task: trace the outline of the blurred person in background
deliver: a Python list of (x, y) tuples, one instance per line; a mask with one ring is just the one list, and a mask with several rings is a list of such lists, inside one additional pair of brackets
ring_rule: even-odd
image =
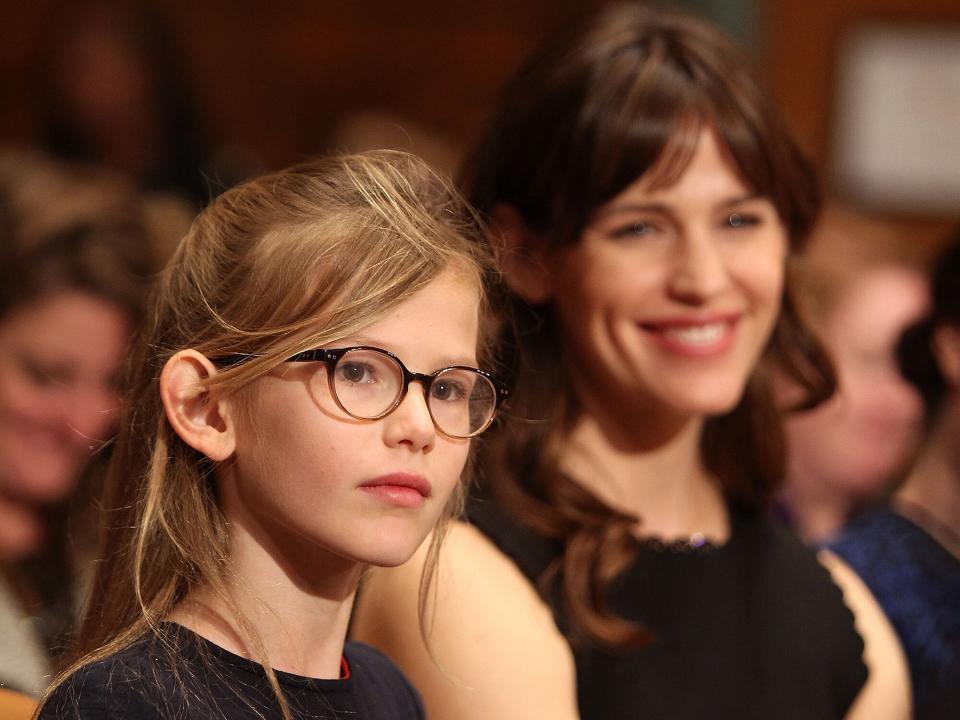
[(65, 169), (41, 157), (22, 152), (0, 151), (0, 459), (0, 684), (32, 695), (41, 692), (50, 679), (51, 659), (68, 633), (77, 605), (77, 579), (83, 570), (83, 534), (74, 538), (69, 503), (86, 463), (112, 433), (118, 401), (117, 379), (130, 334), (139, 321), (147, 280), (164, 250), (157, 244), (140, 200), (123, 181), (94, 170)]
[(790, 525), (808, 542), (818, 544), (834, 536), (858, 510), (881, 500), (899, 481), (919, 441), (923, 410), (920, 394), (899, 372), (894, 350), (902, 331), (925, 313), (929, 303), (927, 281), (921, 272), (906, 265), (889, 262), (865, 263), (854, 269), (829, 271), (816, 261), (805, 272), (807, 294), (820, 295), (808, 303), (814, 316), (812, 320), (835, 363), (839, 391), (828, 401), (811, 410), (788, 415), (785, 424), (788, 450), (786, 477), (780, 496), (781, 507)]
[(898, 354), (903, 374), (922, 396), (925, 413), (925, 433), (919, 456), (888, 505), (854, 519), (830, 547), (860, 575), (889, 617), (906, 652), (912, 678), (915, 719), (924, 720), (956, 718), (960, 704), (960, 234), (935, 266), (932, 284), (933, 307), (929, 315), (910, 327), (899, 342)]
[(211, 178), (211, 154), (173, 39), (160, 9), (148, 4), (85, 0), (57, 15), (38, 59), (36, 94), (40, 141), (48, 151), (60, 159), (103, 165), (126, 175), (142, 190), (178, 193), (200, 208), (209, 200), (212, 186), (221, 187), (232, 179)]

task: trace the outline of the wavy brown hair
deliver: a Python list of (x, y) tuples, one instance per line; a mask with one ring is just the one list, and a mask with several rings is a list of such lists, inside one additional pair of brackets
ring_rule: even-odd
[[(551, 40), (530, 58), (506, 88), (465, 176), (468, 196), (483, 214), (508, 205), (552, 248), (576, 243), (596, 210), (642, 176), (658, 188), (674, 183), (686, 169), (704, 126), (713, 129), (732, 166), (748, 188), (772, 202), (789, 235), (791, 257), (807, 238), (820, 206), (816, 175), (752, 74), (748, 62), (731, 40), (706, 21), (637, 4), (610, 6)], [(605, 600), (608, 585), (637, 553), (632, 531), (638, 518), (614, 510), (559, 470), (560, 447), (582, 411), (562, 362), (562, 333), (551, 305), (533, 306), (514, 295), (510, 300), (513, 330), (505, 340), (515, 393), (511, 414), (488, 441), (483, 470), (492, 494), (518, 520), (541, 535), (563, 543), (562, 558), (541, 577), (541, 592), (547, 594), (554, 579), (559, 582), (575, 637), (618, 646), (644, 643), (649, 633), (609, 613)], [(772, 360), (805, 391), (801, 406), (812, 406), (832, 393), (835, 383), (829, 360), (799, 319), (787, 281), (779, 318), (763, 357), (736, 408), (706, 422), (701, 448), (707, 468), (719, 478), (730, 501), (756, 506), (765, 502), (782, 476), (785, 449), (779, 419), (763, 377)]]
[[(481, 297), (480, 362), (488, 358), (489, 320), (484, 284), (492, 277), (491, 257), (475, 215), (445, 180), (407, 152), (382, 151), (321, 159), (247, 182), (220, 195), (199, 215), (152, 290), (149, 313), (127, 365), (119, 434), (114, 444), (103, 500), (102, 545), (91, 595), (77, 640), (74, 660), (56, 684), (83, 667), (118, 652), (149, 633), (168, 640), (171, 630), (162, 622), (196, 587), (211, 591), (231, 610), (233, 628), (256, 654), (274, 690), (284, 718), (291, 716), (259, 637), (230, 596), (229, 526), (218, 503), (211, 462), (184, 442), (168, 423), (160, 398), (158, 378), (167, 360), (178, 351), (190, 347), (211, 358), (240, 354), (252, 355), (248, 362), (224, 368), (204, 384), (210, 393), (243, 399), (243, 389), (296, 352), (330, 344), (377, 321), (451, 267), (476, 280)], [(426, 574), (434, 566), (441, 530), (431, 548)], [(454, 493), (447, 514), (457, 511), (459, 493)]]

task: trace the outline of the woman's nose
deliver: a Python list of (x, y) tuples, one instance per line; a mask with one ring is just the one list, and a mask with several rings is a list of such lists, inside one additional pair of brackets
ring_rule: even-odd
[(716, 238), (707, 230), (698, 230), (687, 234), (677, 245), (675, 258), (669, 283), (670, 292), (675, 298), (686, 302), (697, 303), (702, 302), (717, 294), (726, 288), (729, 282), (729, 275), (724, 256)]

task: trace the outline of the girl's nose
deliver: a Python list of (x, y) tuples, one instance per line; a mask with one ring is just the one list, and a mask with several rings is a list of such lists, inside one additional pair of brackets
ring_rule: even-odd
[(387, 445), (391, 447), (405, 445), (414, 451), (429, 452), (436, 444), (437, 432), (429, 410), (425, 393), (419, 382), (412, 382), (405, 397), (391, 414), (384, 418), (384, 438)]

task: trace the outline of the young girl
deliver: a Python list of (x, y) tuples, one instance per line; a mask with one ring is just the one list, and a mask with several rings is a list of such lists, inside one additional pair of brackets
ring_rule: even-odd
[(477, 364), (485, 360), (487, 302), (483, 289), (490, 267), (474, 220), (456, 195), (420, 162), (403, 153), (382, 152), (321, 160), (246, 183), (220, 196), (199, 216), (155, 286), (150, 316), (129, 363), (126, 394), (105, 493), (103, 556), (78, 642), (78, 656), (46, 700), (39, 718), (422, 718), (418, 695), (385, 658), (366, 646), (343, 643), (358, 580), (366, 565), (396, 565), (404, 562), (455, 505), (472, 438), (489, 426), (504, 390)]
[(433, 720), (701, 718), (826, 720), (855, 713), (872, 718), (906, 717), (906, 675), (888, 624), (846, 568), (824, 555), (841, 580), (867, 643), (866, 651), (838, 587), (812, 553), (768, 518), (763, 507), (782, 472), (782, 437), (764, 378), (774, 360), (797, 387), (796, 403), (811, 403), (830, 394), (830, 368), (800, 324), (784, 287), (787, 264), (808, 233), (818, 207), (814, 175), (732, 43), (707, 23), (633, 3), (608, 7), (537, 52), (508, 88), (478, 151), (470, 181), (473, 199), (496, 223), (516, 326), (515, 400), (508, 423), (490, 441), (478, 494), (467, 507), (472, 525), (457, 525), (441, 557), (429, 654), (410, 626), (416, 607), (416, 565), (372, 574), (357, 611), (357, 637), (382, 644), (420, 687)]

